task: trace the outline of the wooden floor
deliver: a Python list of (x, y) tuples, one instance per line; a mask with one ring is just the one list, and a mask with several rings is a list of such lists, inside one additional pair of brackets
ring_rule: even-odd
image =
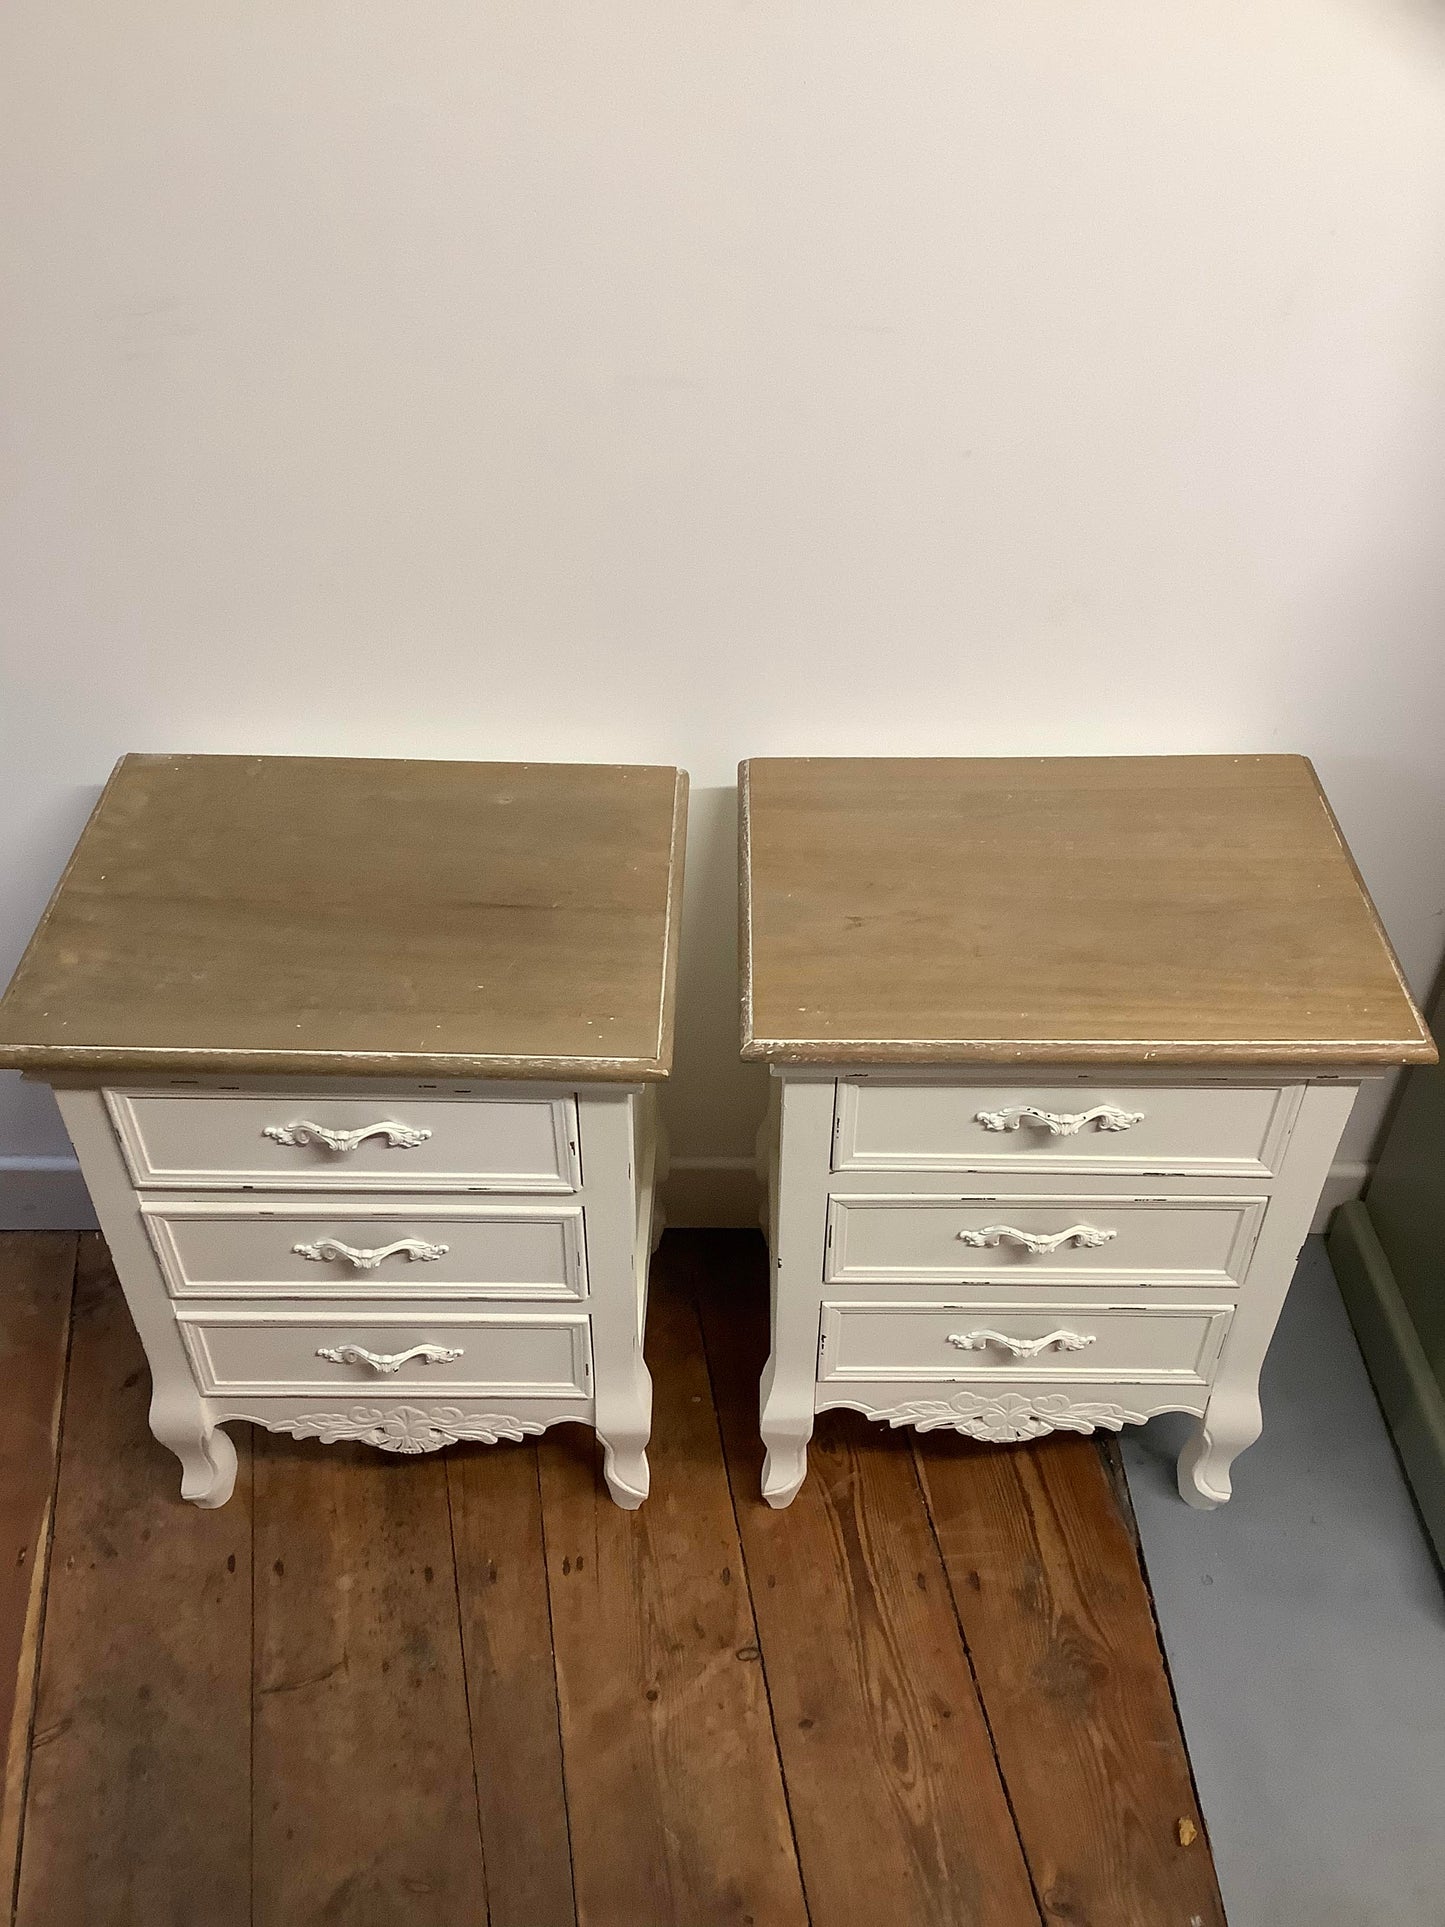
[(1100, 1449), (1076, 1436), (997, 1450), (938, 1433), (918, 1440), (841, 1413), (821, 1422), (803, 1492), (783, 1513), (760, 1503), (755, 1389), (766, 1345), (762, 1245), (747, 1234), (670, 1235), (656, 1265), (648, 1347), (656, 1389), (652, 1497), (636, 1515), (615, 1508), (599, 1483), (591, 1434), (563, 1427), (537, 1442), (406, 1458), (234, 1429), (242, 1466), (233, 1501), (214, 1513), (180, 1504), (177, 1465), (146, 1431), (147, 1372), (101, 1243), (54, 1233), (0, 1236), (0, 1337), (7, 1392), (0, 1418), (0, 1702), (7, 1747), (0, 1859), (21, 1927), (617, 1927), (944, 1927), (1213, 1927), (1224, 1919), (1128, 1517)]

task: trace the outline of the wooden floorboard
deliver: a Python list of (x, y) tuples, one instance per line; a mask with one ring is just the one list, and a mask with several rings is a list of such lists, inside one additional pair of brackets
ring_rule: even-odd
[(813, 1927), (877, 1921), (898, 1927), (1024, 1927), (1040, 1918), (906, 1440), (848, 1414), (830, 1415), (818, 1426), (805, 1485), (790, 1507), (777, 1512), (761, 1501), (756, 1385), (768, 1349), (761, 1245), (738, 1242), (738, 1272), (730, 1279), (703, 1255), (695, 1277), (722, 1426)]
[[(574, 1426), (529, 1443), (410, 1459), (233, 1428), (241, 1467), (231, 1503), (207, 1513), (179, 1501), (179, 1465), (148, 1435), (146, 1365), (100, 1241), (80, 1240), (67, 1362), (65, 1313), (74, 1239), (0, 1238), (0, 1329), (12, 1360), (0, 1518), (14, 1545), (0, 1601), (11, 1753), (5, 1843), (19, 1834), (18, 1927), (869, 1927), (1221, 1927), (1223, 1916), (1126, 1504), (1091, 1440), (1055, 1438), (1008, 1450), (888, 1431), (849, 1413), (824, 1416), (798, 1500), (776, 1513), (758, 1498), (757, 1379), (766, 1349), (765, 1257), (756, 1237), (690, 1233), (666, 1239), (655, 1274), (648, 1344), (656, 1391), (652, 1497), (636, 1514), (616, 1509), (599, 1480), (596, 1441)], [(42, 1551), (54, 1489), (48, 1585)]]
[(1056, 1434), (1021, 1450), (998, 1450), (939, 1432), (919, 1438), (916, 1449), (931, 1514), (1044, 1915), (1049, 1923), (1109, 1922), (1109, 1927), (1222, 1927), (1223, 1912), (1137, 1552), (1098, 1447), (1091, 1439)]
[[(467, 1716), (445, 1465), (439, 1457), (398, 1457), (354, 1445), (326, 1446), (258, 1432), (255, 1445), (254, 1923), (263, 1927), (487, 1927), (486, 1884)], [(483, 1760), (484, 1771), (505, 1770), (505, 1762)]]
[(197, 1927), (250, 1927), (250, 1449), (241, 1438), (236, 1493), (225, 1509), (203, 1512), (179, 1500), (179, 1463), (151, 1438), (147, 1425), (149, 1373), (103, 1247), (93, 1235), (81, 1243), (28, 1794), (24, 1818), (17, 1917), (22, 1927)]
[(0, 1233), (0, 1353), (5, 1369), (5, 1397), (0, 1406), (0, 1730), (5, 1746), (0, 1796), (0, 1883), (7, 1909), (13, 1899), (59, 1447), (60, 1419), (78, 1238), (68, 1233)]
[(528, 1443), (456, 1447), (447, 1466), (470, 1725), (485, 1854), (491, 1927), (576, 1927), (542, 1519), (537, 1448)]
[(648, 1335), (655, 1394), (651, 1497), (637, 1513), (616, 1508), (599, 1480), (594, 1443), (573, 1428), (551, 1433), (538, 1445), (578, 1916), (585, 1927), (805, 1927), (806, 1919), (754, 1626), (695, 1313), (681, 1294), (655, 1283)]

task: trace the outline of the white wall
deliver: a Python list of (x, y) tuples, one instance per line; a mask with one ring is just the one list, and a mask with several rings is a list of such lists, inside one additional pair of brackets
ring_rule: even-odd
[[(682, 761), (698, 785), (674, 1132), (683, 1159), (744, 1157), (760, 1099), (734, 1057), (730, 784), (739, 754), (1302, 750), (1314, 755), (1417, 991), (1426, 989), (1445, 938), (1445, 339), (1445, 20), (1422, 0), (735, 0), (207, 0), (12, 0), (0, 13), (1, 321), (7, 370), (0, 813), (0, 972), (14, 962), (108, 767), (126, 748)], [(4, 1082), (0, 1154), (27, 1161), (66, 1149), (48, 1097)], [(1360, 1114), (1348, 1154), (1363, 1157), (1379, 1102)]]

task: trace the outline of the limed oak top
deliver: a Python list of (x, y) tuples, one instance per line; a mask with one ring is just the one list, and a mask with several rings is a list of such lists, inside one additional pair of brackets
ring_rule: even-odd
[(784, 1063), (1296, 1065), (1344, 1069), (1434, 1060), (1434, 1048), (1309, 762), (1295, 755), (929, 760), (755, 759), (741, 767), (742, 1055)]
[(38, 1072), (204, 1072), (646, 1080), (668, 1073), (688, 779), (674, 768), (269, 757), (130, 755), (117, 764), (0, 1007), (0, 1064)]

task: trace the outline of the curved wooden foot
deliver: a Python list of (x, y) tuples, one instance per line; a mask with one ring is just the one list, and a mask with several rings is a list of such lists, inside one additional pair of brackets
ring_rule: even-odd
[(603, 1476), (612, 1498), (623, 1509), (636, 1510), (648, 1496), (650, 1485), (650, 1472), (646, 1453), (647, 1433), (638, 1435), (623, 1437), (616, 1434), (602, 1439), (604, 1451)]
[(224, 1430), (196, 1417), (183, 1420), (152, 1415), (152, 1430), (157, 1439), (177, 1456), (182, 1466), (181, 1497), (200, 1508), (213, 1509), (224, 1505), (232, 1495), (237, 1474), (237, 1458), (234, 1445)]
[(808, 1444), (815, 1425), (814, 1388), (811, 1376), (804, 1378), (801, 1371), (789, 1376), (776, 1350), (765, 1368), (761, 1381), (760, 1429), (765, 1451), (761, 1493), (769, 1505), (779, 1509), (791, 1503), (806, 1476)]
[(1232, 1490), (1230, 1471), (1234, 1459), (1258, 1438), (1263, 1425), (1257, 1399), (1236, 1400), (1219, 1410), (1219, 1401), (1214, 1399), (1180, 1454), (1177, 1467), (1178, 1489), (1185, 1502), (1198, 1509), (1213, 1509), (1229, 1501)]
[(762, 1479), (762, 1495), (770, 1506), (779, 1509), (789, 1506), (802, 1485), (807, 1469), (807, 1439), (772, 1437), (764, 1433), (766, 1448)]

